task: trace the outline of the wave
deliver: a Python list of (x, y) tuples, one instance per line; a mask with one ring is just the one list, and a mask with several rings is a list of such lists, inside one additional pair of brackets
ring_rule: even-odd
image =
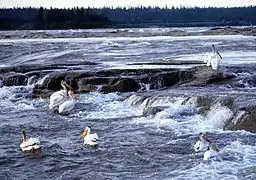
[(167, 127), (172, 129), (175, 133), (180, 134), (198, 133), (200, 132), (215, 131), (219, 129), (222, 130), (227, 122), (229, 120), (233, 117), (233, 113), (228, 106), (233, 103), (224, 98), (214, 99), (214, 97), (207, 97), (209, 96), (201, 97), (174, 97), (170, 96), (166, 97), (159, 97), (145, 96), (133, 95), (122, 101), (128, 106), (134, 107), (141, 116), (133, 119), (133, 123), (145, 124), (152, 125), (160, 127)]
[[(182, 170), (176, 170), (169, 173), (174, 179), (184, 178), (191, 179), (198, 179), (198, 177), (202, 177), (213, 180), (216, 179), (254, 179), (255, 165), (256, 160), (255, 155), (256, 150), (255, 145), (247, 145), (240, 141), (234, 141), (222, 148), (220, 152), (223, 158), (223, 160), (219, 162), (205, 162), (199, 161), (194, 167)], [(191, 155), (194, 156), (196, 155)]]

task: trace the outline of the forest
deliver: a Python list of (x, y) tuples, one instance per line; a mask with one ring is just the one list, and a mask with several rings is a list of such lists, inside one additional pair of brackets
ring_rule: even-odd
[(77, 29), (100, 28), (132, 27), (151, 27), (155, 26), (174, 27), (199, 26), (205, 26), (230, 25), (234, 26), (245, 25), (256, 25), (256, 6), (241, 7), (223, 8), (210, 7), (206, 8), (192, 7), (194, 8), (180, 7), (165, 8), (153, 7), (141, 7), (119, 8), (111, 8), (107, 7), (101, 8), (77, 7), (66, 9), (53, 8), (47, 9), (42, 7), (38, 8), (26, 7), (28, 8), (10, 8), (6, 9), (4, 8), (0, 9), (0, 30), (27, 29)]

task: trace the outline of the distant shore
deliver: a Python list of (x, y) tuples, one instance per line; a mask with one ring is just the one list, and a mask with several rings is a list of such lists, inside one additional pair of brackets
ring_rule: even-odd
[[(132, 28), (112, 29), (84, 30), (71, 30), (73, 29), (67, 30), (29, 30), (7, 31), (0, 31), (0, 39), (37, 39), (60, 38), (82, 38), (105, 37), (143, 37), (166, 36), (174, 36), (172, 37), (181, 36), (194, 36), (217, 35), (239, 35), (252, 36), (256, 36), (256, 26), (249, 26), (247, 27), (222, 27), (206, 28), (205, 30), (201, 31), (190, 32), (185, 30), (181, 28), (155, 28), (155, 31), (147, 31), (147, 28), (136, 28), (130, 29)], [(161, 29), (163, 30), (156, 30)]]

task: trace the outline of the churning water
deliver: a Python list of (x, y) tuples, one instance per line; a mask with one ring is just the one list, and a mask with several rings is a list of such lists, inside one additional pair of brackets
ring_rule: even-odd
[[(216, 104), (211, 107), (207, 114), (201, 114), (193, 100), (186, 102), (187, 97), (193, 98), (200, 94), (204, 96), (232, 96), (245, 103), (255, 101), (256, 94), (254, 85), (249, 85), (244, 88), (235, 88), (223, 86), (203, 88), (190, 88), (163, 90), (150, 90), (146, 92), (128, 93), (115, 93), (103, 94), (96, 92), (80, 94), (76, 102), (75, 110), (70, 114), (65, 116), (51, 112), (48, 107), (49, 99), (30, 99), (33, 84), (24, 86), (0, 87), (0, 179), (196, 179), (256, 179), (256, 151), (255, 134), (244, 131), (224, 131), (223, 127), (226, 121), (233, 115), (231, 110)], [(97, 66), (83, 65), (89, 71), (93, 69), (126, 68), (147, 68), (147, 65), (137, 66), (131, 66), (135, 62), (150, 62), (160, 60), (200, 60), (205, 52), (211, 51), (210, 47), (212, 43), (216, 44), (224, 59), (220, 65), (233, 66), (241, 66), (245, 64), (255, 63), (256, 55), (256, 38), (248, 36), (211, 36), (169, 37), (160, 36), (132, 38), (127, 37), (111, 38), (106, 37), (98, 38), (86, 38), (30, 39), (10, 39), (0, 40), (0, 66), (7, 66), (37, 64), (61, 64), (88, 61), (101, 63)], [(219, 162), (203, 162), (203, 153), (195, 153), (192, 148), (200, 132), (206, 132), (220, 147), (223, 160)], [(24, 127), (29, 137), (38, 137), (44, 147), (43, 153), (35, 155), (27, 155), (21, 152), (19, 146), (21, 142), (21, 131)], [(92, 132), (96, 132), (100, 139), (98, 148), (87, 148), (82, 145), (83, 140), (78, 137), (85, 126), (91, 126)], [(145, 115), (145, 111), (151, 107), (160, 107), (164, 110), (151, 115)], [(256, 73), (256, 71), (240, 72), (244, 76)], [(156, 64), (154, 68), (160, 68)]]

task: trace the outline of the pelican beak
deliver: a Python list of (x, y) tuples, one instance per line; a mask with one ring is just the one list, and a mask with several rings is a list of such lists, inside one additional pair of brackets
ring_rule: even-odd
[(213, 149), (217, 152), (219, 152), (220, 151), (216, 144), (213, 146)]
[(70, 97), (71, 95), (73, 99), (77, 99), (77, 95), (74, 93), (75, 92), (71, 90), (70, 95)]
[(80, 136), (80, 138), (85, 137), (87, 135), (88, 131), (89, 130), (85, 129)]
[(217, 53), (221, 60), (222, 59), (223, 59), (219, 52), (217, 52)]

